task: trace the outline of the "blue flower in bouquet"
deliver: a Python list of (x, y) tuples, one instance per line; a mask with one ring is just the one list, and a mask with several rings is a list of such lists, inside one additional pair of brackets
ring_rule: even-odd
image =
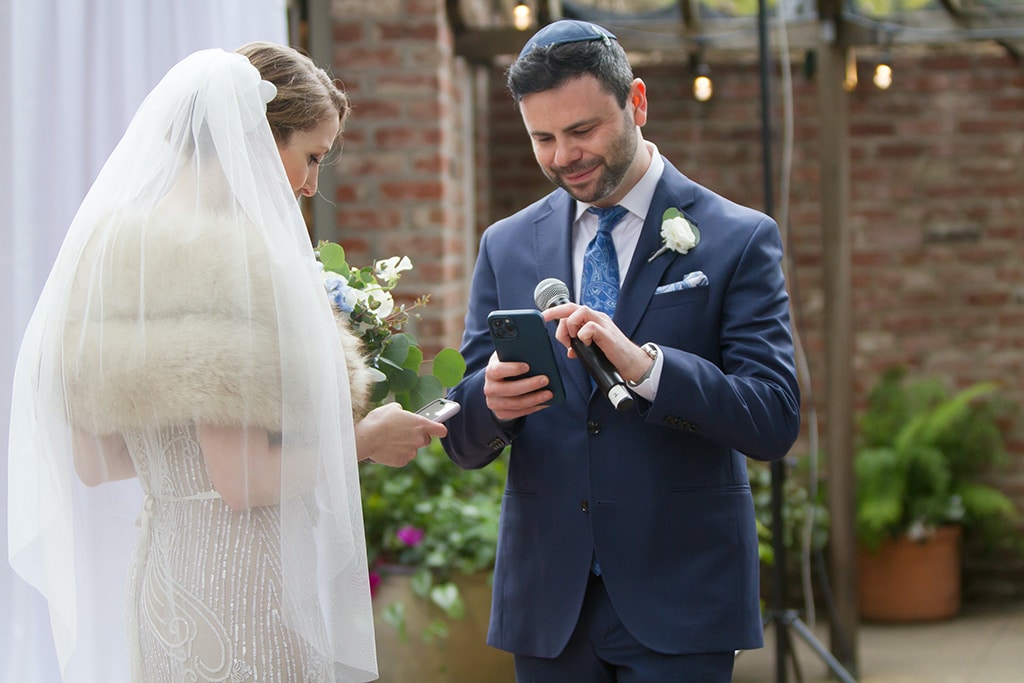
[(348, 298), (347, 293), (351, 288), (348, 286), (347, 279), (336, 273), (330, 271), (322, 270), (322, 273), (325, 289), (332, 304), (337, 310), (343, 313), (352, 313), (353, 307)]

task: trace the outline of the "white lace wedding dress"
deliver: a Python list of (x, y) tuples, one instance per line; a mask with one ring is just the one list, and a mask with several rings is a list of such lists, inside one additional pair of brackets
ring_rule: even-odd
[(214, 489), (206, 468), (193, 425), (124, 434), (146, 498), (139, 522), (140, 534), (128, 587), (128, 621), (133, 651), (133, 679), (141, 683), (206, 683), (210, 682), (299, 683), (333, 681), (326, 663), (306, 641), (293, 634), (281, 618), (281, 573), (279, 507), (258, 507), (240, 513), (229, 508)]

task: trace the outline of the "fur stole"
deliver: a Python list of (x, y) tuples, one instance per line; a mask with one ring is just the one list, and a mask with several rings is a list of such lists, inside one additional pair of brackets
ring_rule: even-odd
[[(302, 264), (288, 264), (270, 255), (255, 229), (240, 230), (237, 220), (214, 215), (188, 216), (188, 223), (166, 213), (112, 218), (83, 248), (69, 295), (62, 356), (67, 406), (73, 424), (97, 434), (166, 426), (194, 420), (225, 425), (245, 423), (278, 432), (284, 423), (301, 425), (317, 412), (311, 397), (282, 399), (282, 344), (286, 349), (290, 383), (301, 387), (306, 380), (295, 372), (318, 373), (326, 369), (288, 348), (303, 341), (306, 331), (279, 329), (278, 305), (288, 305), (275, 296), (274, 278), (303, 277)], [(343, 317), (334, 317), (345, 355), (336, 362), (346, 365), (354, 417), (357, 421), (366, 414), (373, 376), (367, 365), (360, 343)]]

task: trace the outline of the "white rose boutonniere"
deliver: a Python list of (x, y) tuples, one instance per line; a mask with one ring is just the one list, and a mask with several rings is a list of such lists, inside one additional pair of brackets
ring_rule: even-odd
[(665, 252), (671, 250), (685, 255), (700, 243), (700, 233), (696, 226), (676, 208), (669, 208), (664, 212), (661, 233), (664, 244), (652, 254), (648, 261), (652, 261)]

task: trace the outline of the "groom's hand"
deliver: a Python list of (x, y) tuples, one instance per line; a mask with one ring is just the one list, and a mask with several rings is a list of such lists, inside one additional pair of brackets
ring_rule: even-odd
[(553, 393), (548, 389), (549, 379), (544, 375), (513, 379), (529, 371), (529, 365), (521, 362), (503, 362), (498, 359), (496, 353), (492, 353), (485, 371), (484, 392), (487, 406), (500, 421), (510, 421), (534, 413), (546, 407), (544, 403), (553, 397)]
[(542, 311), (545, 321), (559, 320), (555, 335), (557, 340), (569, 349), (568, 354), (570, 358), (577, 358), (571, 346), (571, 340), (575, 338), (587, 345), (596, 344), (623, 378), (628, 379), (638, 378), (645, 373), (653, 362), (649, 355), (623, 333), (607, 314), (573, 303), (567, 303)]

